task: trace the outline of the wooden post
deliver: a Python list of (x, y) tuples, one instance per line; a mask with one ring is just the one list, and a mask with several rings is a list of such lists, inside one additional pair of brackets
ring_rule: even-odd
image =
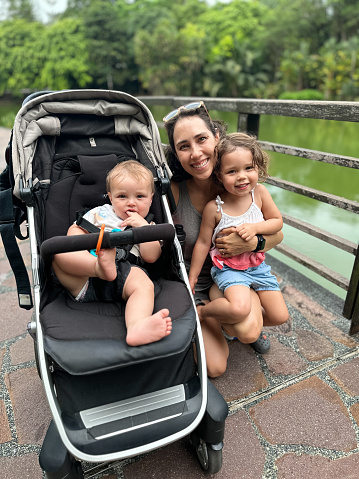
[(354, 263), (351, 278), (350, 280), (343, 311), (343, 315), (347, 318), (351, 320), (350, 335), (353, 335), (359, 332), (359, 244), (358, 246)]
[(239, 113), (238, 118), (237, 130), (238, 132), (242, 132), (254, 135), (258, 138), (259, 128), (260, 115), (256, 114), (243, 114)]

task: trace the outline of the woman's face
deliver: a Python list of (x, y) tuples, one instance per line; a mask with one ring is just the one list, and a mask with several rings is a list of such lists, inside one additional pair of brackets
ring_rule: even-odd
[(200, 117), (196, 116), (179, 118), (174, 129), (173, 137), (176, 155), (184, 170), (196, 179), (208, 179), (212, 173), (216, 161), (214, 149), (218, 142), (218, 135), (214, 136), (205, 123)]

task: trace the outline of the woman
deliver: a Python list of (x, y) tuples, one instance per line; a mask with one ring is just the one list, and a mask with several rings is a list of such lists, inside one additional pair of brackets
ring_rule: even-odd
[[(203, 209), (207, 203), (224, 190), (211, 179), (216, 160), (215, 148), (227, 129), (222, 122), (211, 119), (203, 102), (193, 102), (169, 113), (163, 118), (169, 141), (167, 156), (173, 175), (171, 186), (177, 208), (173, 215), (174, 224), (183, 224), (186, 235), (184, 258), (187, 270), (189, 269), (193, 248), (199, 233)], [(207, 318), (201, 322), (207, 362), (208, 376), (213, 377), (220, 376), (226, 370), (229, 351), (227, 340), (224, 335), (219, 321), (215, 318)], [(244, 241), (232, 228), (223, 231), (227, 235), (217, 239), (216, 245), (224, 257), (230, 257), (248, 251), (267, 251), (281, 242), (283, 237), (282, 232), (264, 237), (265, 248), (263, 238), (254, 237), (251, 241)], [(262, 308), (257, 294), (251, 289), (252, 301), (252, 309), (246, 320), (246, 327), (238, 331), (237, 338), (243, 343), (251, 344), (258, 352), (264, 352), (269, 349), (269, 340), (261, 334), (263, 325), (274, 326), (281, 323), (269, 322)], [(199, 316), (201, 321), (201, 308), (210, 300), (219, 297), (223, 294), (214, 286), (210, 275), (211, 261), (208, 256), (197, 283), (195, 298)]]

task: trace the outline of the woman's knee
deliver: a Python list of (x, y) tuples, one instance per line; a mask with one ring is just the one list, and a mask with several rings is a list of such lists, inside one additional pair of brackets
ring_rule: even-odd
[(256, 326), (252, 326), (247, 328), (241, 328), (239, 333), (237, 337), (239, 341), (245, 344), (250, 344), (256, 341), (259, 337), (262, 330), (261, 324)]
[(223, 375), (227, 368), (227, 359), (228, 358), (224, 357), (212, 363), (207, 361), (207, 373), (210, 378), (215, 378), (220, 376)]
[(289, 318), (289, 313), (287, 309), (279, 311), (277, 311), (269, 315), (267, 314), (269, 313), (265, 313), (266, 317), (266, 323), (267, 323), (272, 326), (278, 326), (287, 322)]

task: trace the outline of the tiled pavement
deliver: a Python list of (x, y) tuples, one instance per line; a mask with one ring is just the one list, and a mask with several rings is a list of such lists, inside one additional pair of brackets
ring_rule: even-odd
[[(278, 328), (267, 328), (272, 347), (266, 356), (257, 355), (250, 347), (235, 341), (230, 344), (230, 357), (227, 373), (213, 382), (229, 403), (230, 415), (227, 420), (222, 470), (215, 476), (219, 479), (272, 479), (317, 477), (323, 479), (340, 477), (344, 479), (358, 478), (359, 463), (359, 336), (349, 337), (349, 322), (341, 316), (343, 301), (271, 258), (274, 273), (278, 274), (291, 317), (287, 324)], [(1, 243), (0, 252), (0, 468), (2, 479), (43, 478), (38, 462), (38, 456), (50, 419), (50, 414), (42, 386), (35, 367), (32, 338), (25, 332), (32, 313), (18, 308), (14, 280)], [(94, 476), (99, 479), (134, 479), (151, 478), (186, 479), (207, 477), (202, 472), (187, 439), (183, 440), (144, 456), (123, 461)], [(4, 169), (3, 153), (9, 132), (0, 127), (0, 170)], [(24, 242), (21, 246), (28, 267), (29, 261), (28, 243)], [(84, 463), (84, 470), (89, 470), (90, 465)]]

